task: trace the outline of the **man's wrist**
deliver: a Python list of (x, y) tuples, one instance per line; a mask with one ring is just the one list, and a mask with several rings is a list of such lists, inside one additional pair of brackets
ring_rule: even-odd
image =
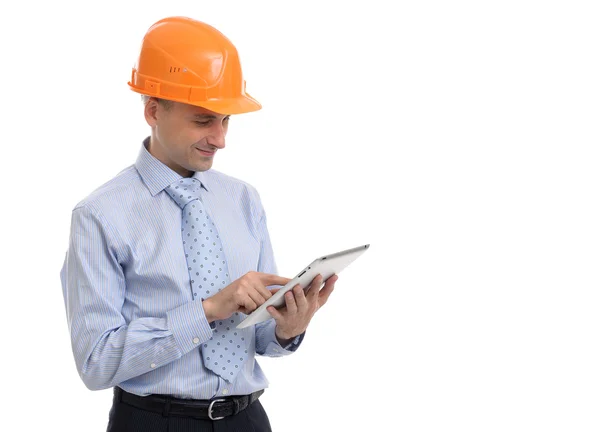
[(209, 298), (203, 301), (202, 304), (207, 321), (210, 323), (216, 320), (213, 313), (213, 305)]
[(285, 336), (280, 336), (280, 335), (277, 328), (276, 327), (275, 334), (276, 338), (279, 344), (283, 347), (284, 347), (290, 343), (292, 342), (295, 337), (296, 336), (294, 336), (287, 338)]
[(280, 339), (280, 338), (276, 336), (278, 343), (283, 347), (284, 347), (290, 344), (294, 338), (286, 339)]

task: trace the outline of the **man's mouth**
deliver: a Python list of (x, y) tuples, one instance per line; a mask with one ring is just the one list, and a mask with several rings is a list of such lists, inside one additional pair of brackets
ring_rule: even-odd
[(215, 151), (209, 151), (197, 148), (196, 148), (200, 153), (206, 156), (210, 156), (214, 155)]

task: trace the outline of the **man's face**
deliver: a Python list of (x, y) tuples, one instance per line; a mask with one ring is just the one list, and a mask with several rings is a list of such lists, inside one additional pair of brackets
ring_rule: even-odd
[[(151, 98), (146, 105), (144, 111), (147, 122), (152, 128), (151, 142), (148, 149), (151, 154), (170, 168), (185, 177), (192, 176), (194, 171), (205, 171), (211, 168), (214, 156), (214, 152), (225, 147), (225, 138), (227, 131), (229, 119), (229, 115), (219, 114), (204, 108), (177, 102), (172, 102), (170, 107), (166, 108), (155, 99)], [(205, 154), (202, 150), (210, 152)]]

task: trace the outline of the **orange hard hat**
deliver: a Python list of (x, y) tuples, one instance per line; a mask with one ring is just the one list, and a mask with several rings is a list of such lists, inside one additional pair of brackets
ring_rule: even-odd
[(203, 107), (212, 111), (223, 114), (236, 114), (256, 111), (262, 108), (260, 104), (245, 92), (245, 83), (237, 50), (230, 40), (215, 28), (202, 22), (185, 17), (169, 17), (159, 21), (150, 27), (143, 39), (139, 56), (132, 73), (131, 81), (127, 83), (132, 90), (141, 94)]

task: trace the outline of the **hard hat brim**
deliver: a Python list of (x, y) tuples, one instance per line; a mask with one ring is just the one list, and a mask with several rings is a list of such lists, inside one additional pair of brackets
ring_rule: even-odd
[(230, 115), (239, 114), (257, 111), (263, 108), (261, 104), (248, 94), (237, 98), (201, 101), (190, 103), (192, 102), (184, 102), (195, 106), (199, 106), (220, 114)]
[(137, 93), (149, 96), (182, 103), (195, 106), (203, 107), (216, 113), (228, 115), (247, 113), (260, 110), (262, 106), (259, 102), (247, 93), (237, 98), (204, 100), (200, 101), (192, 101), (164, 95), (160, 94), (151, 94), (141, 89), (137, 89), (130, 81), (128, 84), (130, 89)]

